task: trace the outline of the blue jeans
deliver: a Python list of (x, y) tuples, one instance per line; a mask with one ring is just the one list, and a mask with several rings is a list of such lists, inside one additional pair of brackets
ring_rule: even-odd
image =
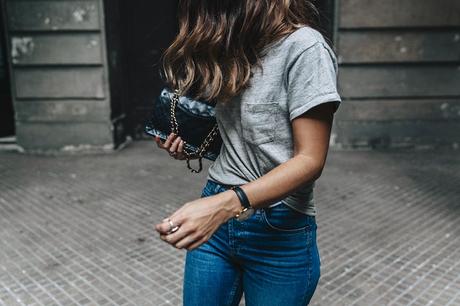
[[(239, 221), (233, 218), (222, 224), (206, 243), (186, 253), (183, 288), (183, 305), (188, 306), (208, 305), (213, 306), (238, 305), (244, 292), (246, 306), (304, 306), (308, 304), (316, 288), (320, 275), (320, 262), (316, 239), (316, 225), (315, 218), (293, 210), (281, 200), (273, 206), (259, 209), (247, 220)], [(226, 190), (230, 187), (208, 180), (200, 197), (206, 197)]]

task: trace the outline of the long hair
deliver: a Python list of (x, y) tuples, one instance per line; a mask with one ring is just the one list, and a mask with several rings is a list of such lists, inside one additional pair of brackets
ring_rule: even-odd
[(161, 57), (162, 70), (160, 74), (167, 86), (191, 97), (205, 101), (227, 101), (238, 94), (248, 86), (249, 81), (253, 74), (252, 68), (256, 66), (261, 67), (261, 59), (264, 55), (264, 51), (268, 46), (303, 26), (317, 27), (319, 12), (310, 1), (304, 0), (179, 0), (178, 13), (179, 31), (172, 43), (163, 53)]

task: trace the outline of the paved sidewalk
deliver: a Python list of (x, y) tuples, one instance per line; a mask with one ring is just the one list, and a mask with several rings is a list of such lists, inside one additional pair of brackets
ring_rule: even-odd
[[(2, 152), (0, 156), (0, 305), (181, 305), (183, 259), (186, 252), (169, 246), (157, 237), (152, 226), (187, 201), (199, 197), (207, 171), (198, 175), (188, 172), (184, 163), (173, 160), (164, 152), (156, 149), (153, 142), (140, 141), (117, 153), (79, 156), (35, 156)], [(318, 208), (318, 235), (322, 264), (322, 277), (311, 305), (460, 305), (460, 151), (435, 152), (389, 153), (363, 151), (349, 152), (330, 152), (327, 166), (317, 184), (315, 195)]]

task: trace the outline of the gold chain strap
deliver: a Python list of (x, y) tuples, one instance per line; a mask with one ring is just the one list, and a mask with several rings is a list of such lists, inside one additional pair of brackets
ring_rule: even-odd
[[(199, 173), (202, 169), (202, 158), (204, 154), (214, 139), (214, 138), (218, 133), (218, 127), (217, 122), (208, 134), (195, 152), (189, 153), (185, 150), (183, 151), (186, 157), (187, 162), (187, 166), (192, 172)], [(179, 126), (176, 117), (175, 111), (176, 107), (179, 102), (179, 89), (175, 89), (174, 92), (171, 105), (171, 119), (170, 117), (171, 125), (171, 133), (179, 134)], [(190, 160), (198, 156), (199, 166), (198, 170), (193, 169), (190, 165)]]

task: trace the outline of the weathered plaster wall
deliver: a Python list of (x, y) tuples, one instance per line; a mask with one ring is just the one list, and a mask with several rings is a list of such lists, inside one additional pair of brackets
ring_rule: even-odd
[(18, 144), (28, 150), (71, 150), (83, 147), (105, 148), (109, 149), (113, 148), (113, 139), (107, 62), (104, 27), (104, 15), (102, 1), (97, 0), (77, 1), (66, 0), (58, 1), (46, 1), (6, 0), (7, 29), (9, 50), (9, 59), (12, 65), (11, 77), (16, 119), (16, 130)]
[(337, 24), (336, 43), (340, 64), (339, 87), (345, 102), (336, 119), (335, 138), (339, 145), (346, 147), (395, 147), (408, 146), (429, 147), (444, 146), (458, 148), (460, 141), (460, 2), (456, 0), (385, 0), (337, 0)]

